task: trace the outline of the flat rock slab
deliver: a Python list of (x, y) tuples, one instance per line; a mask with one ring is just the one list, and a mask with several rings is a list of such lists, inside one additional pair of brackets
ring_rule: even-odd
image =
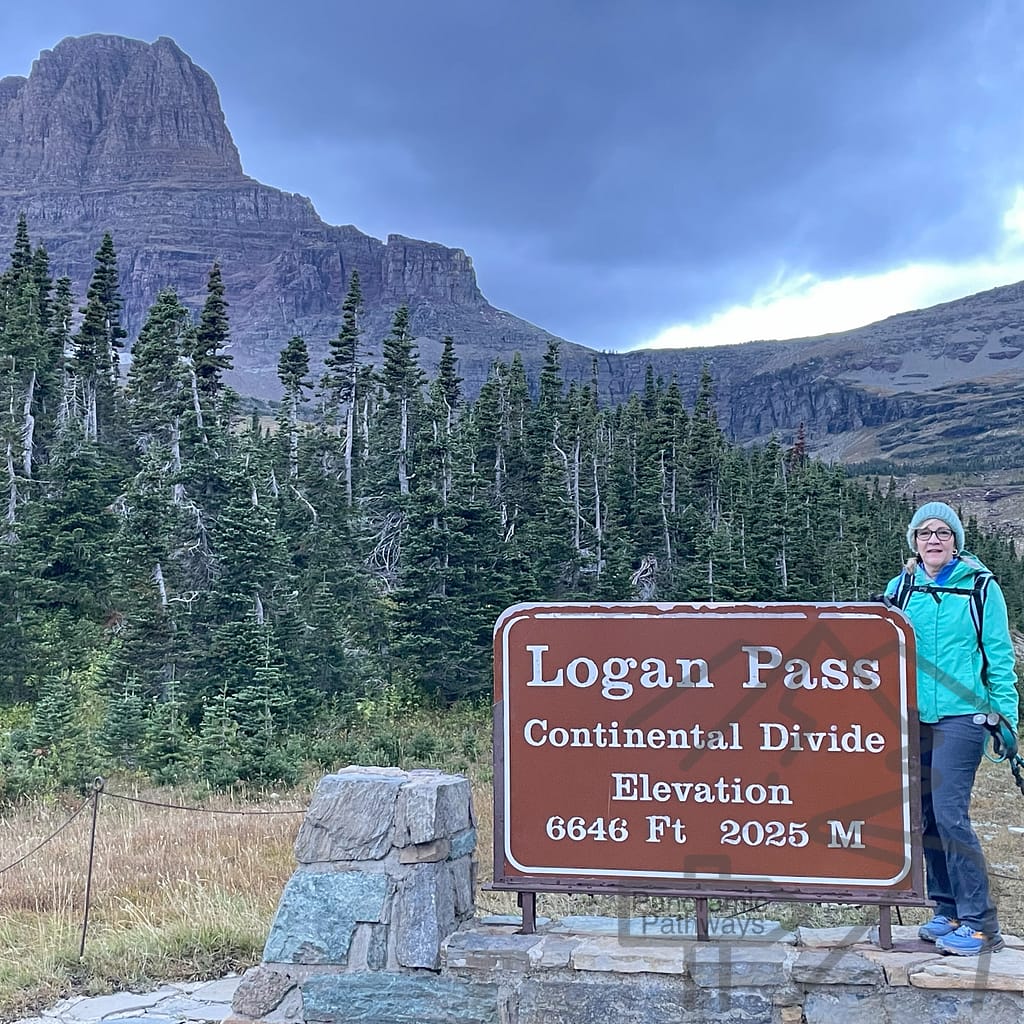
[[(738, 941), (794, 944), (797, 940), (796, 934), (783, 929), (777, 921), (740, 917), (710, 918), (708, 930), (709, 940), (715, 942), (733, 942)], [(620, 935), (649, 939), (669, 939), (698, 941), (696, 921), (692, 916), (672, 915), (652, 915), (642, 918), (624, 918), (620, 927)]]
[(884, 974), (881, 966), (858, 953), (848, 952), (840, 948), (833, 950), (807, 950), (800, 952), (792, 966), (791, 977), (796, 982), (820, 985), (877, 985), (884, 982)]
[(688, 947), (687, 970), (700, 988), (773, 987), (784, 985), (788, 978), (788, 968), (794, 954), (790, 946), (764, 946), (748, 943), (723, 943), (696, 943)]
[[(696, 926), (693, 918), (675, 915), (619, 916), (563, 916), (544, 930), (552, 933), (580, 935), (616, 935), (624, 939), (697, 939)], [(709, 936), (712, 941), (740, 940), (790, 944), (797, 942), (795, 933), (783, 929), (779, 922), (752, 918), (712, 918), (709, 923)]]
[(448, 968), (506, 972), (511, 971), (527, 972), (540, 958), (540, 947), (545, 938), (539, 935), (523, 935), (496, 929), (491, 931), (471, 931), (455, 933), (445, 944), (443, 950), (443, 965)]
[(408, 775), (396, 769), (351, 767), (321, 779), (316, 788), (295, 842), (295, 856), (300, 864), (347, 861), (382, 858), (391, 849), (396, 805), (401, 787), (409, 781)]
[(847, 947), (862, 943), (877, 941), (878, 926), (870, 925), (821, 928), (809, 928), (801, 926), (797, 928), (797, 941), (800, 946), (811, 949)]
[(306, 1021), (345, 1024), (500, 1024), (498, 985), (464, 981), (435, 975), (371, 973), (314, 976), (302, 984)]
[[(211, 1021), (221, 1022), (232, 1013), (232, 1006), (231, 1002), (205, 1003), (198, 1005), (182, 1001), (173, 1001), (168, 1003), (161, 1003), (155, 1009), (162, 1015), (166, 1015), (167, 1020), (181, 1024), (200, 1024)], [(145, 1019), (148, 1024), (160, 1024), (150, 1013)], [(123, 1024), (123, 1018), (116, 1018), (116, 1024)]]
[(183, 1024), (188, 1020), (221, 1021), (226, 1014), (221, 1012), (218, 1007), (216, 1018), (212, 1014), (208, 1017), (202, 1016), (189, 1018), (177, 1013), (147, 1013), (143, 1016), (119, 1016), (101, 1018), (102, 1021), (116, 1022), (116, 1024)]
[[(494, 914), (485, 916), (479, 919), (479, 924), (487, 926), (508, 926), (521, 929), (523, 924), (522, 917), (514, 914), (504, 915)], [(550, 918), (541, 916), (537, 916), (535, 920), (535, 924), (538, 929), (544, 928), (552, 923)]]
[(639, 935), (643, 918), (624, 918), (604, 916), (571, 915), (557, 919), (543, 930), (548, 933), (584, 936), (589, 935)]
[(919, 925), (907, 925), (893, 924), (891, 931), (894, 945), (903, 945), (904, 943), (921, 941), (918, 934)]
[(998, 952), (974, 957), (944, 956), (922, 965), (920, 969), (911, 973), (909, 979), (912, 986), (919, 988), (944, 989), (963, 989), (1024, 992), (1024, 952), (1008, 948)]
[(221, 979), (193, 984), (187, 987), (182, 986), (182, 990), (188, 994), (192, 999), (213, 1002), (231, 1002), (242, 978), (238, 975)]
[(49, 1014), (66, 1021), (92, 1021), (115, 1015), (129, 1015), (132, 1011), (148, 1009), (155, 1006), (163, 1000), (180, 994), (178, 990), (170, 986), (164, 986), (157, 990), (143, 994), (123, 992), (94, 997), (80, 997), (58, 1003)]
[(935, 952), (935, 943), (916, 938), (912, 940), (898, 941), (894, 939), (892, 951), (903, 953), (910, 953)]
[(941, 957), (931, 944), (920, 942), (921, 947), (927, 947), (921, 950), (907, 951), (900, 949), (884, 950), (867, 946), (857, 947), (858, 954), (878, 964), (882, 969), (887, 983), (891, 986), (898, 987), (910, 985), (909, 975), (927, 963)]
[(149, 993), (124, 992), (92, 997), (78, 997), (61, 1001), (39, 1018), (27, 1018), (17, 1024), (146, 1024), (217, 1024), (232, 1014), (230, 999), (242, 978), (233, 974), (215, 981), (171, 983)]
[(357, 922), (380, 922), (383, 918), (389, 882), (384, 874), (355, 871), (328, 872), (298, 871), (289, 880), (282, 895), (264, 950), (263, 961), (271, 963), (346, 964), (351, 941)]
[(638, 973), (649, 973), (682, 975), (686, 973), (686, 961), (687, 947), (681, 943), (633, 942), (609, 936), (583, 938), (570, 954), (570, 966), (579, 971), (595, 971), (631, 974)]
[(553, 935), (542, 936), (542, 942), (537, 957), (537, 966), (543, 969), (567, 968), (570, 964), (572, 953), (582, 940), (573, 937)]

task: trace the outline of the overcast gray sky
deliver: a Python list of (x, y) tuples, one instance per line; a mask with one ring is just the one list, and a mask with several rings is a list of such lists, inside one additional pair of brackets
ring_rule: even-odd
[(151, 41), (167, 34), (214, 78), (246, 172), (270, 185), (307, 195), (330, 224), (352, 223), (378, 238), (396, 232), (463, 248), (473, 257), (481, 288), (491, 302), (569, 339), (600, 348), (741, 341), (838, 329), (1024, 277), (1024, 6), (1016, 0), (629, 0), (389, 0), (385, 3), (343, 0), (89, 0), (49, 0), (44, 4), (4, 4), (0, 16), (0, 74), (27, 74), (38, 53), (66, 36), (107, 31)]

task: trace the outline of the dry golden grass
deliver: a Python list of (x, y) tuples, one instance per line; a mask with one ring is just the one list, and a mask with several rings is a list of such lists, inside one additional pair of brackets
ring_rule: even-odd
[[(91, 816), (90, 807), (48, 844), (0, 876), (0, 1021), (75, 991), (99, 992), (150, 984), (157, 979), (215, 977), (258, 961), (279, 895), (294, 866), (292, 847), (308, 794), (296, 792), (281, 799), (265, 799), (244, 805), (226, 796), (203, 802), (207, 812), (190, 812), (122, 801), (106, 795), (101, 798), (94, 861), (91, 903), (84, 958), (78, 958), (83, 923)], [(0, 817), (0, 867), (13, 863), (63, 824), (82, 801), (68, 798), (18, 807)], [(112, 783), (109, 790), (160, 802), (193, 805), (193, 801), (173, 790), (132, 791)], [(258, 813), (220, 814), (208, 810), (244, 810)], [(293, 808), (298, 813), (259, 813)]]
[[(244, 804), (228, 797), (212, 798), (201, 805), (209, 809), (259, 811), (295, 809), (295, 814), (218, 814), (178, 811), (102, 797), (97, 838), (90, 919), (84, 958), (79, 962), (90, 817), (88, 809), (54, 840), (17, 867), (0, 874), (0, 1021), (27, 1014), (73, 992), (91, 993), (148, 986), (163, 980), (220, 976), (258, 961), (279, 896), (294, 867), (292, 844), (311, 790), (307, 786), (274, 798), (268, 797)], [(989, 859), (1005, 931), (1024, 934), (1024, 834), (1009, 831), (1024, 826), (1024, 803), (1006, 766), (982, 763), (972, 813)], [(65, 821), (82, 801), (67, 798), (28, 805), (0, 814), (0, 869), (23, 855)], [(479, 762), (470, 769), (478, 827), (479, 878), (479, 913), (516, 913), (516, 895), (485, 890), (492, 877), (493, 805), (489, 763)], [(755, 915), (781, 921), (787, 928), (877, 921), (877, 907), (773, 903), (758, 908)], [(538, 900), (538, 913), (550, 916), (620, 913), (618, 899), (549, 893)], [(109, 790), (166, 803), (195, 804), (187, 795), (165, 789), (138, 792), (112, 781)], [(901, 913), (906, 922), (923, 920), (927, 911), (914, 909)], [(725, 914), (747, 909), (749, 905), (724, 904), (716, 912)], [(633, 903), (633, 913), (645, 912), (642, 898)]]

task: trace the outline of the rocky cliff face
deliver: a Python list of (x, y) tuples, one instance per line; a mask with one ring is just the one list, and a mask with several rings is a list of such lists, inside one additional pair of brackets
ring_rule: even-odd
[[(12, 235), (18, 213), (26, 212), (33, 240), (46, 243), (55, 275), (68, 274), (83, 297), (102, 232), (111, 231), (119, 254), (126, 325), (133, 336), (160, 288), (171, 285), (196, 309), (202, 304), (207, 273), (214, 260), (220, 261), (231, 305), (235, 386), (245, 393), (269, 397), (277, 393), (276, 364), (281, 347), (297, 332), (320, 357), (339, 328), (341, 306), (352, 270), (359, 270), (365, 302), (363, 342), (370, 355), (377, 353), (397, 305), (407, 303), (425, 366), (436, 364), (444, 334), (455, 337), (468, 393), (478, 390), (494, 360), (520, 352), (534, 377), (551, 334), (489, 304), (479, 291), (471, 259), (461, 250), (395, 235), (382, 242), (348, 226), (327, 226), (304, 196), (281, 192), (244, 175), (211, 78), (166, 37), (151, 44), (118, 37), (96, 35), (65, 40), (38, 58), (29, 76), (0, 79), (0, 222)], [(715, 349), (602, 354), (563, 342), (562, 359), (568, 376), (589, 381), (596, 358), (604, 396), (619, 401), (642, 387), (648, 362), (666, 379), (674, 375), (691, 399), (705, 361), (717, 380), (721, 423), (738, 440), (792, 436), (802, 422), (813, 448), (838, 459), (947, 459), (954, 457), (1024, 458), (1024, 441), (1016, 410), (1024, 396), (1024, 288), (1023, 283), (901, 316), (845, 334), (785, 343), (758, 343)]]
[(161, 287), (174, 286), (187, 304), (201, 306), (207, 273), (214, 260), (220, 261), (231, 307), (236, 386), (244, 392), (266, 396), (277, 393), (276, 367), (279, 351), (295, 332), (304, 336), (315, 356), (338, 331), (341, 305), (353, 270), (359, 271), (365, 304), (364, 330), (368, 351), (377, 351), (398, 305), (408, 303), (426, 363), (437, 357), (444, 334), (453, 334), (466, 354), (463, 372), (478, 386), (494, 358), (521, 349), (532, 361), (540, 358), (550, 334), (489, 305), (478, 289), (471, 259), (461, 250), (392, 234), (384, 243), (351, 227), (325, 225), (307, 198), (268, 187), (244, 175), (211, 78), (166, 37), (151, 44), (119, 37), (95, 35), (65, 40), (39, 57), (28, 76), (0, 79), (0, 221), (12, 235), (18, 213), (27, 214), (32, 239), (46, 243), (55, 275), (68, 274), (83, 297), (102, 232), (111, 231), (119, 257), (126, 326), (133, 337)]
[(43, 51), (28, 78), (6, 77), (0, 84), (0, 188), (19, 190), (29, 181), (37, 188), (101, 187), (162, 181), (229, 182), (243, 177), (238, 154), (227, 128), (212, 79), (165, 36), (150, 44), (115, 36), (94, 35), (65, 40), (52, 51)]

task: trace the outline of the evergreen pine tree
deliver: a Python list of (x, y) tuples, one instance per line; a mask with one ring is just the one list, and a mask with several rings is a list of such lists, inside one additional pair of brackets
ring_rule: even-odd
[(408, 307), (403, 305), (395, 312), (391, 332), (384, 341), (381, 376), (385, 397), (381, 410), (381, 427), (384, 443), (383, 453), (391, 459), (400, 495), (409, 495), (410, 481), (414, 473), (414, 438), (417, 426), (416, 418), (420, 403), (423, 375), (418, 362), (418, 353), (410, 327), (410, 313)]
[(116, 437), (118, 396), (116, 387), (119, 376), (119, 353), (127, 333), (122, 326), (120, 318), (123, 302), (119, 289), (117, 262), (112, 236), (106, 233), (95, 256), (95, 266), (87, 294), (86, 304), (81, 310), (83, 318), (74, 340), (75, 347), (73, 369), (80, 382), (83, 405), (84, 432), (88, 440), (111, 440)]
[(211, 409), (215, 408), (223, 388), (223, 374), (232, 368), (233, 360), (228, 351), (230, 336), (230, 328), (225, 290), (219, 263), (214, 261), (208, 276), (206, 298), (203, 306), (190, 355), (199, 398), (204, 407)]
[(365, 380), (361, 373), (361, 354), (359, 348), (359, 318), (362, 308), (362, 296), (358, 271), (353, 270), (342, 310), (343, 316), (341, 328), (337, 337), (331, 341), (329, 353), (325, 361), (324, 388), (328, 407), (326, 420), (329, 425), (341, 424), (343, 472), (347, 505), (352, 506), (354, 499), (355, 473), (358, 451), (356, 443), (357, 424), (356, 420), (361, 388)]
[(309, 379), (309, 356), (305, 341), (300, 336), (293, 336), (280, 355), (278, 367), (278, 376), (284, 391), (280, 420), (281, 432), (287, 443), (287, 475), (290, 480), (297, 480), (299, 473), (299, 432), (300, 408), (307, 400), (307, 393), (312, 385)]
[(136, 442), (144, 450), (156, 442), (172, 450), (177, 464), (176, 471), (180, 472), (181, 417), (189, 403), (184, 359), (193, 339), (191, 319), (188, 311), (180, 302), (175, 291), (169, 288), (161, 291), (149, 312), (134, 346), (125, 391), (129, 418)]

